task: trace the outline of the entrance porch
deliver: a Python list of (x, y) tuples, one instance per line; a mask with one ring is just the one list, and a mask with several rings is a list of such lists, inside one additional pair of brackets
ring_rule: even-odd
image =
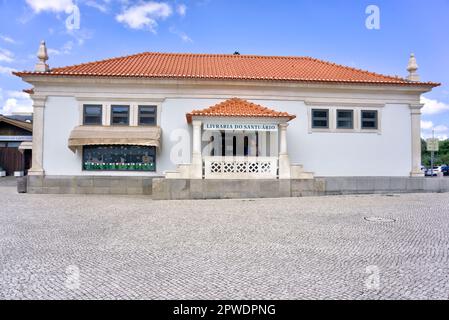
[(192, 124), (192, 162), (188, 164), (179, 164), (176, 170), (165, 172), (165, 178), (170, 179), (313, 179), (313, 174), (304, 171), (301, 165), (290, 163), (287, 146), (287, 132), (288, 122), (297, 116), (283, 112), (278, 112), (238, 98), (233, 98), (211, 107), (203, 110), (195, 110), (186, 115), (187, 122)]

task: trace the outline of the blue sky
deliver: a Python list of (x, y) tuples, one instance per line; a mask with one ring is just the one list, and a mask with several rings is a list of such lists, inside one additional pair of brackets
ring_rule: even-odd
[[(421, 80), (441, 82), (442, 86), (425, 95), (423, 114), (423, 136), (429, 136), (432, 126), (440, 138), (448, 138), (449, 132), (449, 0), (371, 0), (294, 0), (186, 0), (152, 1), (136, 0), (0, 0), (0, 108), (5, 113), (30, 110), (30, 99), (20, 91), (29, 86), (9, 73), (13, 70), (29, 70), (34, 68), (39, 40), (46, 40), (50, 57), (49, 63), (51, 67), (74, 64), (145, 51), (213, 53), (232, 53), (236, 51), (245, 54), (310, 56), (381, 73), (405, 76), (408, 57), (411, 52), (416, 53)], [(369, 29), (364, 25), (368, 15), (365, 11), (370, 4), (379, 7), (380, 29)], [(67, 27), (66, 20), (74, 14), (74, 4), (80, 11), (80, 28)]]

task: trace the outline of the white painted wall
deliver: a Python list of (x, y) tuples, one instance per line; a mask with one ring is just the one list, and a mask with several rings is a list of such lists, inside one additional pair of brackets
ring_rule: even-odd
[[(388, 104), (381, 108), (381, 133), (373, 133), (309, 132), (308, 106), (301, 101), (260, 100), (250, 99), (252, 101), (280, 111), (284, 111), (297, 115), (296, 119), (292, 120), (287, 130), (289, 155), (292, 163), (303, 164), (306, 171), (314, 172), (315, 176), (409, 176), (411, 169), (411, 122), (409, 106), (405, 104)], [(161, 105), (160, 116), (162, 132), (162, 144), (157, 156), (157, 173), (127, 172), (99, 172), (82, 170), (81, 153), (74, 154), (67, 146), (68, 138), (72, 129), (79, 124), (80, 118), (78, 101), (74, 98), (49, 96), (45, 108), (44, 133), (44, 171), (48, 175), (162, 175), (165, 170), (175, 170), (176, 166), (170, 154), (175, 146), (179, 146), (179, 142), (173, 139), (172, 135), (185, 133), (188, 147), (184, 156), (184, 163), (190, 162), (191, 144), (191, 126), (187, 124), (185, 114), (191, 110), (206, 108), (225, 99), (177, 98), (166, 99)]]
[[(411, 125), (410, 110), (407, 104), (388, 104), (379, 109), (379, 122), (381, 129), (379, 133), (375, 132), (309, 132), (308, 106), (301, 101), (254, 100), (250, 101), (281, 111), (285, 111), (298, 116), (292, 120), (287, 130), (289, 155), (292, 163), (303, 164), (306, 171), (314, 172), (315, 176), (409, 176), (411, 169)], [(191, 110), (205, 108), (223, 100), (217, 99), (168, 99), (162, 106), (163, 149), (160, 159), (160, 167), (164, 170), (172, 170), (176, 167), (170, 160), (170, 150), (174, 143), (169, 138), (171, 131), (179, 128), (186, 130), (191, 134), (191, 126), (187, 125), (184, 115)]]
[[(68, 140), (71, 130), (80, 124), (80, 116), (79, 105), (76, 99), (72, 97), (54, 97), (50, 96), (47, 99), (44, 111), (44, 122), (43, 167), (46, 175), (100, 175), (107, 176), (111, 175), (134, 176), (146, 176), (157, 175), (157, 173), (137, 172), (121, 172), (82, 171), (82, 156), (81, 152), (73, 153), (68, 147)], [(158, 160), (155, 166), (158, 167)]]
[(411, 171), (411, 117), (408, 105), (395, 104), (397, 105), (388, 104), (383, 108), (379, 108), (380, 124), (381, 128), (380, 133), (372, 132), (309, 132), (309, 116), (307, 111), (309, 107), (302, 102), (296, 102), (256, 101), (262, 105), (274, 106), (280, 111), (285, 111), (297, 115), (297, 118), (291, 121), (287, 129), (288, 145), (288, 151), (291, 163), (303, 164), (305, 171), (314, 172), (315, 176), (409, 176)]
[[(162, 173), (167, 170), (172, 170), (176, 169), (176, 163), (191, 163), (192, 133), (192, 126), (187, 124), (186, 113), (196, 109), (206, 108), (220, 101), (216, 99), (166, 99), (161, 106), (162, 147), (159, 154), (158, 171)], [(171, 155), (172, 151), (175, 156)]]

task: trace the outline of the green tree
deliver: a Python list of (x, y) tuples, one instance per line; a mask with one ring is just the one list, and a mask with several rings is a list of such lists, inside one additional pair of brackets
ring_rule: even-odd
[[(438, 142), (440, 143), (439, 144), (439, 151), (434, 153), (434, 165), (442, 165), (444, 164), (449, 165), (449, 139)], [(421, 149), (422, 165), (427, 166), (425, 167), (430, 167), (431, 161), (431, 152), (427, 152), (427, 144), (425, 140), (421, 138)]]

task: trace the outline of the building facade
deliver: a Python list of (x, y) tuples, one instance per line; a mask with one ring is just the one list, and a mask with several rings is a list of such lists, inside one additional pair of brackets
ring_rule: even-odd
[(30, 120), (25, 121), (22, 119), (28, 119), (28, 117), (14, 116), (6, 116), (0, 115), (0, 171), (1, 175), (22, 175), (26, 174), (31, 165), (32, 133), (32, 124)]
[(415, 57), (410, 58), (407, 78), (392, 77), (347, 67), (307, 57), (280, 57), (227, 55), (147, 53), (54, 69), (48, 68), (46, 49), (42, 42), (35, 71), (15, 73), (34, 88), (30, 91), (34, 104), (33, 162), (30, 173), (44, 178), (57, 177), (133, 177), (204, 180), (239, 179), (257, 180), (310, 179), (321, 177), (421, 177), (420, 110), (420, 96), (440, 84), (419, 81)]

